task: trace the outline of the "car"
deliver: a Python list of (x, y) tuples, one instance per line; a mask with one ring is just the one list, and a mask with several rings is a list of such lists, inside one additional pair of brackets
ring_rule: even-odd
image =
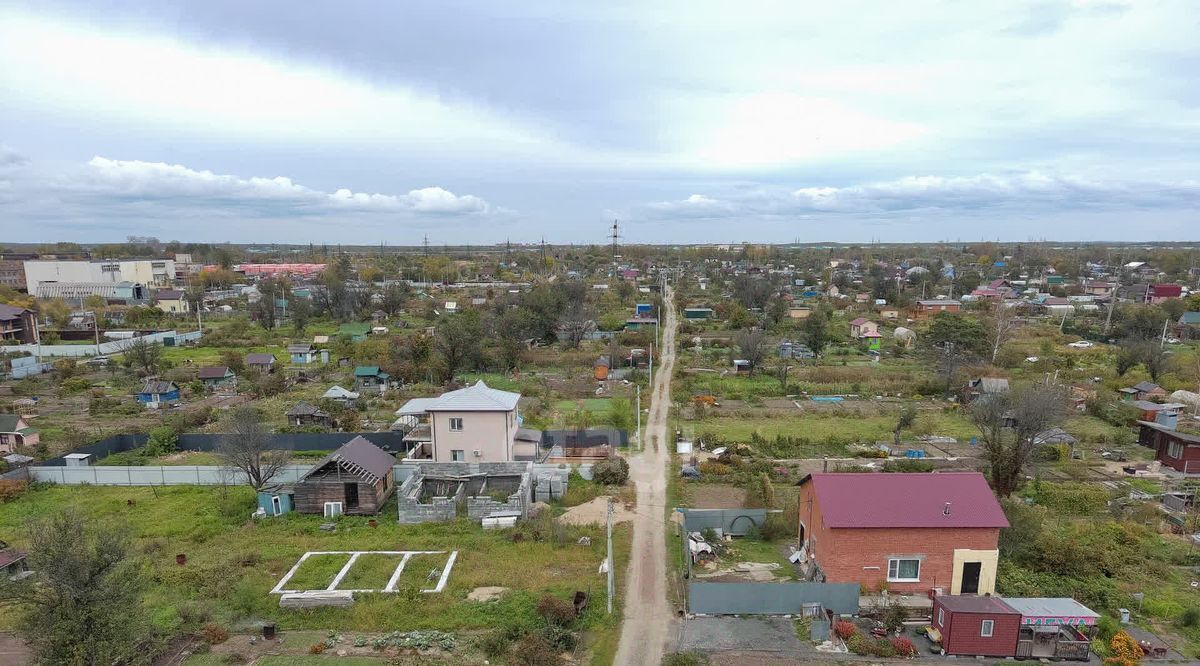
[(1171, 337), (1166, 339), (1166, 343), (1171, 344), (1181, 344), (1182, 341), (1178, 338)]
[(1073, 348), (1081, 349), (1085, 349), (1094, 347), (1096, 345), (1094, 343), (1086, 340), (1075, 341), (1066, 345)]

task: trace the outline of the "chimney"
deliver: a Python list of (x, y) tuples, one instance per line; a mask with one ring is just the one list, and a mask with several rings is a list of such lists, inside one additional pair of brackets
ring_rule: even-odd
[(944, 506), (943, 513), (944, 516), (950, 516), (951, 514), (951, 504), (950, 502), (946, 502)]

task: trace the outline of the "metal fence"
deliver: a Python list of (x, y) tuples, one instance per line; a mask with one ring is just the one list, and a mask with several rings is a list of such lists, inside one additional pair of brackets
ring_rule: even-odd
[(767, 516), (767, 511), (763, 509), (690, 509), (683, 508), (677, 509), (683, 516), (684, 529), (688, 532), (702, 532), (707, 529), (718, 529), (731, 536), (744, 536), (762, 525)]
[(192, 331), (181, 333), (172, 330), (149, 334), (138, 337), (85, 345), (50, 345), (26, 344), (5, 347), (6, 352), (21, 352), (43, 357), (86, 357), (122, 353), (137, 341), (142, 341), (173, 346), (200, 339), (202, 335), (202, 331)]
[[(148, 486), (183, 485), (204, 485), (208, 486), (241, 485), (248, 483), (246, 475), (239, 471), (219, 466), (127, 466), (55, 467), (33, 466), (26, 468), (30, 481), (55, 483), (67, 485)], [(275, 483), (295, 483), (314, 465), (287, 465), (270, 482)], [(412, 466), (396, 465), (393, 469), (398, 481), (405, 479), (413, 472)]]
[(858, 613), (859, 587), (858, 583), (808, 583), (804, 582), (778, 583), (733, 583), (688, 581), (688, 608), (690, 613), (719, 615), (734, 614), (760, 614), (765, 615), (800, 614), (806, 604), (819, 603), (824, 608), (840, 614), (854, 614)]
[[(403, 451), (403, 433), (393, 432), (345, 433), (281, 433), (269, 435), (269, 448), (276, 450), (307, 451), (334, 450), (360, 435), (385, 450)], [(135, 449), (144, 446), (148, 440), (148, 434), (121, 434), (75, 449), (69, 453), (89, 453), (97, 461), (110, 455)], [(178, 448), (185, 451), (212, 451), (217, 448), (223, 435), (204, 433), (190, 433), (179, 435)], [(42, 466), (66, 466), (65, 457), (61, 456), (42, 462)]]

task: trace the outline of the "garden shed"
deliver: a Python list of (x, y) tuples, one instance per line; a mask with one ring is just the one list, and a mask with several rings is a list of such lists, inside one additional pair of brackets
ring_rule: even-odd
[(393, 469), (396, 462), (394, 457), (361, 436), (356, 436), (317, 464), (295, 484), (293, 494), (296, 512), (334, 516), (342, 514), (359, 515), (377, 514), (395, 488)]
[(941, 635), (941, 645), (945, 654), (956, 655), (1005, 657), (1015, 655), (1022, 615), (999, 598), (986, 596), (939, 595), (934, 598), (932, 624)]

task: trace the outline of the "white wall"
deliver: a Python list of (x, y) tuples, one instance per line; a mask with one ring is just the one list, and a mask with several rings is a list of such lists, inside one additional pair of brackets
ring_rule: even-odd
[[(174, 279), (175, 263), (173, 259), (148, 259), (146, 260), (127, 260), (116, 262), (90, 261), (51, 261), (35, 260), (25, 261), (26, 285), (29, 294), (37, 293), (38, 283), (45, 281), (99, 283), (133, 282), (149, 285), (167, 285)], [(120, 269), (116, 271), (105, 271), (101, 268), (107, 264), (117, 264)], [(154, 268), (153, 263), (164, 263), (162, 268)]]

